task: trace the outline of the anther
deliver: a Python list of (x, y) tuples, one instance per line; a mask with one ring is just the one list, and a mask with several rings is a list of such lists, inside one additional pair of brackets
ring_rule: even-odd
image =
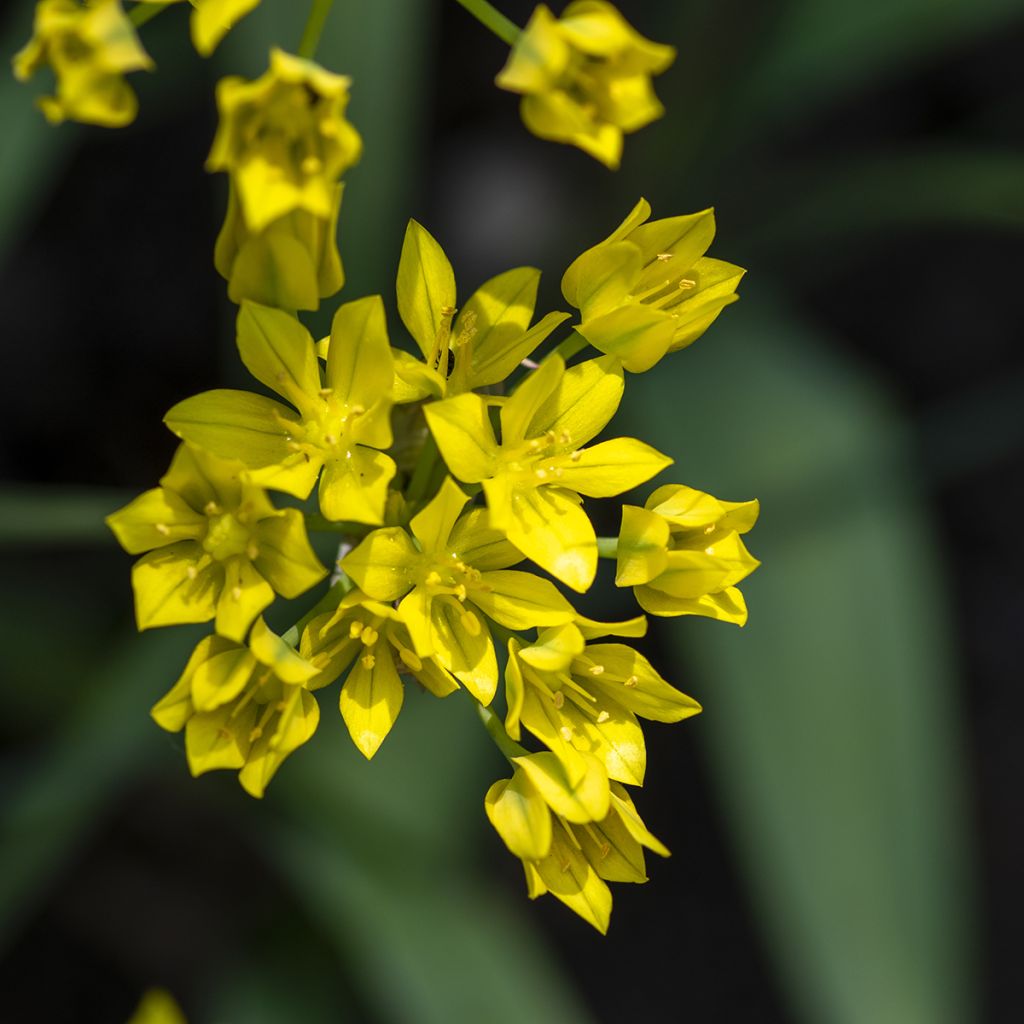
[(703, 531), (706, 535), (714, 532), (717, 526), (713, 523), (706, 526)]
[(158, 533), (163, 536), (168, 536), (170, 533), (170, 529), (166, 524), (162, 523), (155, 524), (155, 528)]
[(603, 710), (598, 713), (596, 720), (598, 724), (602, 724), (610, 719), (610, 715), (607, 711)]
[(375, 665), (375, 658), (373, 654), (367, 653), (359, 660), (365, 669), (372, 670)]
[(332, 446), (337, 444), (337, 439), (336, 435), (332, 434), (325, 434), (323, 438), (325, 444)]
[(638, 685), (639, 681), (638, 677), (635, 675), (631, 675), (624, 681), (624, 685), (628, 688), (634, 688)]
[(594, 676), (598, 676), (602, 674), (605, 670), (604, 666), (600, 664), (592, 664), (588, 669), (589, 674)]
[(672, 259), (673, 255), (672, 253), (659, 253), (656, 257), (657, 261), (665, 262)]
[(313, 155), (309, 155), (303, 160), (301, 166), (303, 171), (309, 175), (314, 175), (319, 173), (323, 167), (322, 161)]
[(189, 580), (195, 580), (198, 574), (197, 568), (193, 565), (189, 565), (186, 569), (186, 574)]
[(360, 639), (363, 644), (368, 647), (373, 646), (379, 638), (378, 632), (372, 626), (368, 626), (361, 632)]
[(565, 700), (564, 694), (559, 690), (554, 693), (553, 702), (556, 709), (560, 709), (564, 706)]
[(216, 502), (210, 500), (204, 507), (203, 512), (208, 516), (213, 516), (220, 513), (220, 509)]
[(570, 459), (574, 464), (580, 461), (582, 453), (578, 449), (570, 454)]
[(330, 397), (333, 393), (335, 389), (328, 387), (320, 388), (318, 393), (320, 397), (325, 398)]
[(236, 602), (240, 602), (243, 592), (241, 586), (234, 586), (231, 591), (231, 595), (232, 599)]
[(351, 638), (355, 638), (359, 637), (365, 625), (360, 621), (356, 620), (351, 623), (349, 629), (349, 634)]
[(251, 561), (256, 559), (259, 557), (260, 551), (259, 547), (255, 543), (250, 543), (247, 547), (246, 552), (247, 556)]
[(573, 737), (573, 730), (568, 726), (564, 725), (559, 729), (559, 733), (562, 739), (566, 742), (570, 742)]

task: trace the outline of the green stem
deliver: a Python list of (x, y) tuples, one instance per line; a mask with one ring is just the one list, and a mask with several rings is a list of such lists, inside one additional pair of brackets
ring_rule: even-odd
[(140, 27), (160, 14), (174, 4), (168, 3), (140, 3), (136, 4), (128, 14), (128, 18), (136, 27)]
[(492, 710), (476, 701), (477, 712), (487, 731), (496, 745), (505, 757), (509, 759), (529, 755), (528, 751), (510, 738), (498, 716)]
[(556, 354), (566, 361), (584, 349), (589, 344), (585, 338), (574, 330), (569, 336), (557, 345), (551, 354)]
[(522, 32), (514, 23), (485, 0), (458, 0), (456, 1), (486, 27), (510, 46), (514, 46)]
[(616, 559), (618, 554), (617, 550), (618, 538), (614, 537), (598, 537), (597, 542), (598, 556), (601, 558), (612, 559)]
[(420, 501), (426, 496), (428, 487), (439, 458), (439, 452), (433, 435), (428, 430), (420, 454), (405, 494), (410, 506)]
[(333, 5), (334, 0), (312, 0), (312, 6), (306, 22), (298, 49), (298, 56), (310, 60), (314, 57), (329, 13)]
[(298, 648), (302, 632), (307, 624), (318, 615), (325, 611), (334, 609), (345, 595), (346, 591), (344, 581), (340, 581), (332, 586), (300, 619), (288, 630), (282, 634), (282, 639), (292, 647)]

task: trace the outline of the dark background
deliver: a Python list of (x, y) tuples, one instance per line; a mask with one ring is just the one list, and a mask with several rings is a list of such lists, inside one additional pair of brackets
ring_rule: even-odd
[[(0, 82), (0, 323), (3, 329), (0, 537), (3, 541), (0, 818), (0, 990), (6, 1021), (125, 1021), (145, 987), (168, 986), (194, 1021), (734, 1020), (924, 1024), (1017, 1020), (1021, 857), (1018, 519), (1024, 466), (1021, 270), (1024, 13), (1018, 3), (919, 0), (621, 3), (643, 33), (678, 46), (678, 61), (656, 84), (668, 115), (627, 141), (623, 169), (614, 176), (579, 152), (532, 138), (518, 122), (516, 98), (491, 86), (506, 49), (454, 3), (336, 4), (317, 59), (354, 77), (351, 116), (368, 148), (349, 178), (340, 227), (348, 298), (380, 290), (394, 317), (393, 276), (406, 217), (419, 218), (447, 248), (464, 298), (489, 275), (525, 262), (545, 270), (540, 309), (559, 308), (558, 278), (570, 259), (609, 231), (643, 194), (661, 217), (715, 205), (720, 229), (711, 254), (749, 268), (742, 297), (694, 348), (629, 381), (618, 432), (634, 432), (676, 458), (673, 477), (732, 500), (761, 497), (764, 514), (749, 543), (764, 565), (746, 586), (752, 622), (743, 632), (704, 619), (657, 622), (643, 649), (706, 710), (682, 726), (648, 728), (649, 778), (637, 804), (673, 852), (644, 887), (616, 886), (611, 932), (603, 940), (552, 899), (526, 902), (519, 866), (487, 827), (481, 797), (503, 768), (464, 704), (411, 695), (395, 730), (371, 766), (352, 753), (328, 691), (318, 737), (286, 765), (264, 802), (251, 801), (229, 775), (189, 779), (180, 742), (149, 723), (146, 709), (174, 681), (197, 634), (188, 628), (133, 636), (127, 559), (102, 528), (101, 516), (157, 480), (175, 447), (160, 416), (186, 394), (245, 379), (232, 348), (232, 309), (211, 263), (226, 185), (201, 169), (216, 122), (211, 88), (223, 72), (260, 73), (268, 40), (295, 48), (305, 6), (267, 0), (206, 63), (190, 51), (183, 10), (172, 10), (141, 30), (159, 72), (135, 77), (142, 113), (129, 129), (49, 128), (31, 107), (32, 88)], [(28, 38), (32, 5), (14, 2), (0, 16), (4, 54)], [(502, 9), (522, 25), (531, 5), (510, 2)], [(600, 610), (626, 612), (621, 593)]]

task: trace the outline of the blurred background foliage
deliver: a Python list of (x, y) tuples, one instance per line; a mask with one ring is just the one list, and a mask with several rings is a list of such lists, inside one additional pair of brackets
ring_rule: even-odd
[[(189, 628), (133, 635), (127, 565), (100, 518), (160, 475), (174, 447), (159, 416), (184, 394), (242, 378), (232, 351), (232, 311), (210, 261), (226, 188), (201, 169), (214, 126), (213, 83), (222, 72), (259, 73), (268, 43), (296, 46), (305, 5), (266, 0), (207, 63), (190, 51), (182, 10), (172, 10), (142, 30), (160, 72), (135, 78), (143, 112), (122, 132), (46, 126), (23, 87), (0, 75), (0, 318), (5, 330), (0, 504), (3, 755), (0, 761), (0, 990), (5, 1021), (126, 1021), (143, 988), (160, 983), (178, 995), (193, 1023), (667, 1020), (913, 1024), (1015, 1019), (1023, 994), (1012, 939), (1020, 921), (1018, 622), (1024, 609), (1006, 517), (1020, 504), (1024, 446), (1020, 233), (1024, 225), (1020, 0), (691, 0), (669, 5), (622, 1), (622, 10), (647, 36), (678, 45), (679, 59), (658, 85), (668, 116), (628, 141), (623, 171), (613, 176), (580, 153), (539, 142), (519, 127), (515, 99), (490, 87), (505, 50), (452, 2), (338, 0), (318, 56), (355, 79), (351, 116), (366, 138), (366, 157), (350, 176), (341, 225), (348, 298), (379, 290), (389, 304), (405, 218), (417, 216), (452, 255), (463, 295), (493, 273), (523, 262), (543, 267), (548, 308), (559, 308), (559, 272), (645, 194), (660, 216), (716, 205), (721, 229), (712, 254), (751, 268), (742, 298), (694, 348), (629, 383), (621, 423), (675, 457), (677, 478), (731, 500), (760, 497), (764, 515), (749, 541), (765, 565), (746, 585), (752, 621), (743, 632), (706, 620), (657, 623), (644, 648), (706, 711), (684, 727), (649, 729), (652, 769), (639, 806), (675, 856), (652, 866), (650, 886), (618, 888), (611, 933), (604, 941), (552, 901), (526, 902), (518, 866), (488, 829), (481, 796), (503, 768), (465, 703), (411, 694), (398, 726), (372, 764), (363, 763), (328, 706), (316, 739), (289, 762), (262, 804), (247, 798), (230, 775), (189, 779), (178, 740), (152, 727), (146, 710), (176, 677), (197, 634)], [(0, 14), (0, 52), (12, 54), (29, 34), (32, 4), (16, 0)], [(531, 5), (503, 5), (521, 25)], [(595, 610), (625, 611), (621, 593)]]

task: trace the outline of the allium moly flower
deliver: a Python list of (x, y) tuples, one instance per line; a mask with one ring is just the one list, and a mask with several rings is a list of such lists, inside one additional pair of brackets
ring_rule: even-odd
[(57, 123), (67, 119), (108, 127), (121, 127), (134, 120), (138, 105), (135, 94), (123, 78), (126, 72), (153, 68), (153, 63), (143, 48), (119, 0), (39, 0), (36, 7), (33, 38), (13, 59), (14, 75), (25, 82), (41, 67), (50, 65), (56, 78), (56, 95), (39, 98), (38, 105), (50, 122)]
[(739, 536), (749, 531), (758, 517), (759, 505), (756, 500), (737, 503), (721, 501), (708, 494), (682, 485), (667, 485), (654, 490), (643, 507), (623, 506), (621, 529), (617, 545), (617, 586), (633, 586), (637, 601), (646, 612), (661, 616), (695, 614), (744, 625), (747, 618), (747, 606), (737, 585), (761, 564), (750, 554)]
[(665, 71), (675, 58), (675, 48), (652, 42), (635, 31), (612, 4), (598, 0), (578, 0), (568, 6), (557, 20), (546, 5), (539, 5), (513, 47), (508, 62), (496, 78), (499, 87), (522, 95), (521, 116), (529, 131), (542, 138), (574, 145), (614, 170), (620, 163), (624, 134), (634, 132), (664, 114), (663, 108), (652, 90), (651, 77)]
[(404, 700), (403, 674), (409, 674), (436, 696), (443, 697), (455, 691), (460, 684), (434, 657), (420, 657), (416, 652), (407, 627), (393, 607), (371, 599), (359, 590), (353, 590), (340, 601), (337, 608), (314, 617), (303, 629), (299, 652), (319, 669), (316, 685), (325, 685), (342, 675), (346, 676), (339, 698), (340, 711), (354, 743), (367, 759), (372, 758), (396, 721)]
[(449, 396), (502, 382), (569, 316), (562, 312), (551, 312), (531, 327), (541, 271), (528, 267), (515, 268), (490, 279), (477, 289), (461, 309), (457, 311), (455, 274), (441, 246), (427, 230), (415, 220), (410, 220), (404, 239), (397, 276), (397, 301), (400, 317), (423, 354), (423, 362), (407, 353), (396, 351), (396, 402), (406, 402), (428, 397)]
[(737, 300), (736, 288), (745, 271), (738, 266), (704, 256), (716, 233), (712, 209), (693, 214), (650, 221), (651, 206), (642, 198), (618, 228), (607, 238), (578, 257), (563, 275), (562, 292), (567, 301), (581, 311), (581, 323), (576, 330), (599, 350), (619, 356), (627, 370), (641, 373), (656, 364), (666, 353), (686, 347), (702, 335), (725, 306)]
[[(203, 56), (210, 56), (222, 39), (234, 25), (238, 21), (258, 6), (261, 0), (189, 0), (193, 8), (190, 21), (190, 32), (195, 49)], [(186, 0), (140, 0), (144, 3), (158, 3), (162, 5)]]
[(239, 769), (239, 782), (250, 795), (261, 798), (269, 781), (289, 754), (311, 738), (319, 722), (319, 708), (309, 689), (319, 670), (272, 632), (260, 617), (254, 625), (247, 646), (215, 635), (200, 641), (175, 685), (150, 711), (157, 724), (173, 733), (185, 729), (185, 749), (190, 770), (194, 777), (214, 769)]
[(611, 779), (642, 786), (646, 767), (645, 741), (637, 716), (664, 722), (676, 722), (700, 712), (700, 705), (664, 680), (642, 654), (621, 643), (587, 644), (581, 629), (572, 623), (541, 630), (534, 645), (511, 637), (505, 675), (507, 712), (505, 727), (511, 738), (519, 740), (521, 724), (570, 766), (581, 753), (597, 756)]
[(176, 1002), (168, 992), (162, 989), (150, 989), (145, 993), (128, 1024), (186, 1024), (186, 1018)]
[(168, 412), (165, 421), (173, 432), (195, 446), (242, 461), (249, 469), (248, 480), (306, 499), (320, 476), (319, 505), (325, 518), (374, 524), (382, 522), (388, 486), (396, 471), (395, 462), (381, 451), (392, 444), (390, 419), (393, 366), (381, 297), (372, 296), (341, 305), (334, 316), (325, 368), (321, 371), (314, 341), (304, 325), (284, 311), (244, 302), (238, 316), (238, 346), (243, 361), (255, 378), (292, 404), (296, 411), (272, 399), (247, 392), (227, 389), (208, 391), (180, 402)]
[(626, 790), (619, 783), (609, 781), (598, 758), (583, 755), (572, 770), (552, 754), (545, 752), (512, 758), (514, 777), (495, 783), (485, 796), (485, 808), (489, 819), (510, 851), (523, 861), (530, 899), (549, 892), (602, 933), (606, 933), (613, 903), (608, 881), (642, 883), (647, 881), (643, 848), (668, 857), (669, 851), (647, 830)]
[(369, 597), (382, 602), (400, 601), (397, 613), (408, 629), (416, 655), (422, 659), (432, 657), (464, 685), (477, 700), (486, 705), (492, 700), (498, 683), (498, 667), (488, 619), (515, 631), (572, 621), (575, 612), (553, 584), (530, 573), (507, 568), (521, 560), (521, 554), (486, 524), (486, 510), (476, 508), (462, 514), (469, 497), (448, 477), (437, 494), (410, 522), (410, 532), (398, 527), (375, 530), (341, 561), (341, 567)]
[(275, 592), (290, 599), (298, 596), (327, 576), (309, 543), (301, 511), (274, 508), (261, 488), (243, 480), (244, 466), (180, 445), (160, 486), (141, 495), (105, 520), (124, 549), (131, 554), (144, 554), (133, 566), (132, 575), (137, 621), (140, 629), (172, 624), (204, 622), (214, 618), (217, 633), (240, 642), (257, 616), (272, 602)]
[(330, 219), (335, 202), (335, 187), (340, 176), (359, 159), (362, 143), (359, 135), (345, 117), (351, 80), (328, 71), (314, 63), (273, 48), (268, 72), (253, 82), (230, 76), (218, 82), (217, 95), (220, 122), (207, 163), (208, 170), (229, 172), (236, 187), (242, 214), (249, 231), (259, 232), (281, 216), (301, 209), (322, 220)]
[(616, 438), (585, 448), (615, 414), (623, 391), (623, 374), (616, 358), (606, 356), (567, 368), (561, 358), (553, 354), (524, 379), (500, 409), (501, 442), (496, 441), (485, 398), (471, 392), (424, 406), (425, 417), (450, 472), (462, 482), (483, 484), (491, 526), (504, 534), (519, 551), (573, 589), (584, 592), (595, 578), (597, 562), (596, 533), (581, 505), (581, 496), (614, 497), (652, 477), (672, 461), (638, 439)]

